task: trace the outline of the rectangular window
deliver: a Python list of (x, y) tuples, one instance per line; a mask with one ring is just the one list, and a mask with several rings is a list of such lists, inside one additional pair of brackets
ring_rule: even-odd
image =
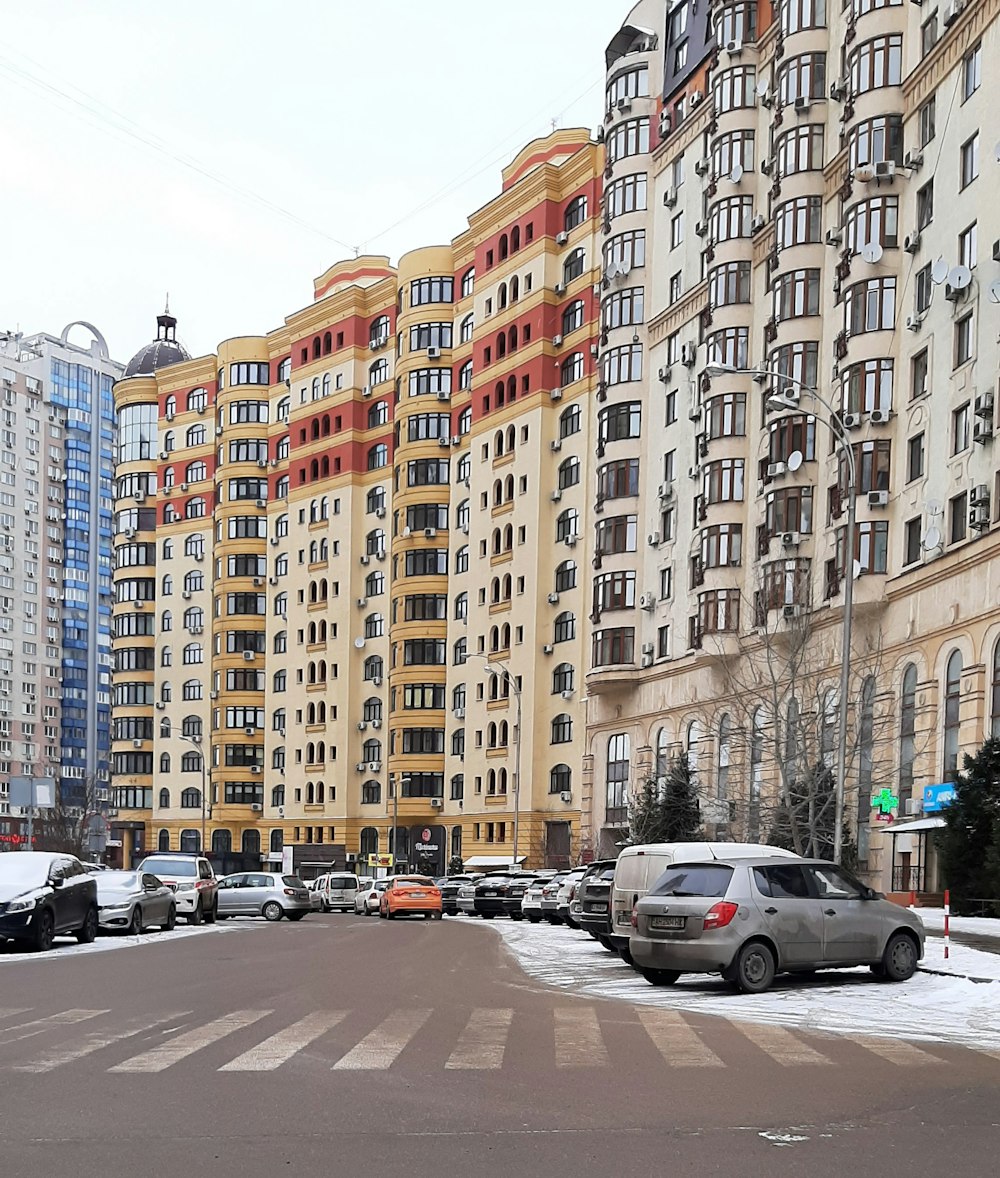
[(952, 412), (952, 455), (963, 452), (969, 445), (969, 429), (970, 405), (967, 403)]
[(979, 89), (982, 79), (982, 46), (980, 42), (963, 59), (962, 73), (963, 87), (963, 103), (969, 99)]
[(923, 349), (912, 358), (911, 365), (911, 400), (924, 395), (928, 389), (928, 382), (929, 360), (927, 349)]
[(979, 134), (978, 132), (962, 145), (960, 153), (960, 186), (963, 190), (979, 176)]
[(671, 219), (671, 235), (670, 248), (672, 249), (682, 244), (684, 237), (684, 215), (683, 210)]
[(967, 362), (972, 358), (973, 346), (973, 316), (971, 312), (955, 323), (955, 335), (954, 364), (956, 368)]
[(911, 565), (920, 559), (922, 548), (921, 537), (922, 517), (917, 517), (906, 522), (904, 530), (904, 544), (903, 565)]
[(935, 137), (935, 98), (933, 94), (921, 107), (919, 113), (919, 136), (921, 148), (925, 147)]
[(681, 296), (683, 288), (682, 283), (682, 272), (679, 271), (671, 276), (669, 282), (669, 290), (668, 301), (671, 303), (678, 301)]
[(959, 263), (971, 269), (975, 268), (977, 261), (977, 247), (978, 243), (977, 224), (975, 222), (959, 235)]
[(922, 230), (930, 224), (933, 218), (934, 198), (934, 191), (933, 178), (918, 188), (916, 202), (916, 222), (918, 230)]
[(924, 473), (924, 433), (922, 432), (907, 440), (907, 482), (911, 482), (922, 477)]
[(967, 533), (967, 492), (963, 492), (950, 500), (949, 542), (954, 544), (965, 540)]

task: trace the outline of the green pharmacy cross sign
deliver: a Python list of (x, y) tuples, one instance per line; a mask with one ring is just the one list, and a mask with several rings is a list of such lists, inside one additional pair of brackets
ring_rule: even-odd
[(890, 816), (892, 812), (898, 811), (899, 803), (899, 798), (888, 787), (884, 787), (877, 793), (872, 795), (871, 800), (872, 807), (878, 811), (880, 816), (885, 817)]

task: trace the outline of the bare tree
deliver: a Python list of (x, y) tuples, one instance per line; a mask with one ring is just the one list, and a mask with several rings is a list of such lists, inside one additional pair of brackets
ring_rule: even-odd
[(71, 854), (81, 858), (87, 858), (91, 855), (90, 841), (91, 825), (94, 819), (103, 814), (105, 782), (90, 774), (82, 783), (83, 787), (72, 803), (65, 798), (62, 791), (56, 785), (54, 806), (37, 812), (33, 822), (34, 834), (34, 849)]

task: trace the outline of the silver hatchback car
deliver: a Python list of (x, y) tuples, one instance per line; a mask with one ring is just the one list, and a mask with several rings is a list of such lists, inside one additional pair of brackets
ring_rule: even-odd
[(296, 876), (278, 873), (251, 872), (233, 874), (218, 880), (218, 918), (238, 916), (262, 916), (269, 921), (278, 921), (284, 916), (293, 921), (301, 920), (311, 909), (310, 893), (303, 882)]
[(834, 864), (820, 860), (763, 857), (674, 864), (663, 873), (647, 896), (636, 903), (629, 947), (636, 969), (653, 985), (671, 985), (683, 972), (719, 973), (745, 993), (761, 993), (771, 985), (776, 974), (868, 965), (878, 978), (900, 982), (911, 978), (924, 951), (924, 925), (915, 913), (891, 902)]

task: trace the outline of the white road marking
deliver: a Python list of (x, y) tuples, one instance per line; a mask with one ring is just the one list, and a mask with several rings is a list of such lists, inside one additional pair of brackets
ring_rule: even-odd
[(905, 1066), (921, 1066), (929, 1064), (939, 1064), (944, 1062), (940, 1057), (934, 1056), (910, 1043), (903, 1040), (887, 1039), (856, 1036), (850, 1036), (851, 1042), (895, 1064)]
[(31, 1072), (47, 1072), (96, 1052), (121, 1041), (160, 1027), (165, 1023), (182, 1017), (189, 1012), (175, 1012), (153, 1020), (133, 1020), (119, 1029), (105, 1032), (94, 1032), (68, 1044), (55, 1047), (37, 1059), (26, 1064), (15, 1066), (15, 1070)]
[(96, 1010), (71, 1009), (9, 1028), (0, 1033), (0, 1045), (29, 1038), (57, 1027), (78, 1023), (108, 1013), (108, 1009)]
[(4, 1022), (21, 1014), (30, 1012), (31, 1008), (0, 1008), (0, 1022)]
[(225, 1037), (260, 1020), (273, 1011), (237, 1011), (195, 1028), (108, 1069), (111, 1073), (155, 1073), (160, 1072)]
[(497, 1009), (479, 1008), (473, 1010), (454, 1050), (445, 1065), (447, 1069), (489, 1070), (502, 1067), (508, 1034), (513, 1016), (513, 1009)]
[(797, 1036), (780, 1026), (737, 1022), (733, 1020), (727, 1020), (733, 1028), (737, 1030), (778, 1063), (784, 1066), (805, 1065), (827, 1065), (832, 1061), (800, 1040)]
[(677, 1011), (642, 1009), (636, 1009), (640, 1021), (664, 1059), (672, 1066), (707, 1067), (724, 1066), (722, 1060), (702, 1042), (701, 1038)]
[(333, 1065), (333, 1070), (387, 1070), (430, 1016), (431, 1010), (399, 1010), (394, 1012)]
[(608, 1057), (595, 1009), (590, 1006), (558, 1007), (554, 1008), (556, 1067), (595, 1067), (608, 1065)]
[(220, 1068), (219, 1072), (245, 1072), (268, 1071), (276, 1069), (344, 1019), (347, 1011), (316, 1011), (271, 1036)]

